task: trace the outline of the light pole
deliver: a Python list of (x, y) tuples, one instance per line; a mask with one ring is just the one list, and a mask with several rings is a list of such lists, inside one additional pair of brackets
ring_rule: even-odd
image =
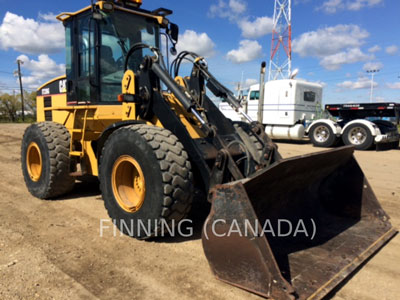
[(365, 71), (370, 74), (371, 74), (371, 82), (370, 99), (370, 103), (372, 103), (373, 93), (374, 77), (375, 73), (379, 72), (381, 70), (377, 69), (373, 69)]

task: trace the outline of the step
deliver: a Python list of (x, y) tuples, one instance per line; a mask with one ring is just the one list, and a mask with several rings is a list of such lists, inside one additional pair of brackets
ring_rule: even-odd
[(72, 151), (68, 154), (71, 156), (76, 156), (83, 157), (84, 155), (84, 153), (79, 151)]

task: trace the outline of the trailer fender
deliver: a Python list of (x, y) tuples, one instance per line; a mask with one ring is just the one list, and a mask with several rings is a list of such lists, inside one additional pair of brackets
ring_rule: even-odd
[(310, 130), (315, 124), (320, 123), (327, 124), (332, 130), (335, 135), (338, 136), (340, 135), (342, 130), (340, 126), (335, 122), (329, 119), (319, 119), (314, 121), (306, 128), (306, 132), (307, 136)]
[(343, 134), (347, 127), (348, 127), (351, 125), (356, 123), (365, 125), (370, 131), (373, 137), (380, 135), (381, 135), (381, 132), (377, 125), (372, 122), (368, 120), (362, 119), (356, 119), (358, 120), (353, 120), (347, 123), (341, 131), (341, 134)]

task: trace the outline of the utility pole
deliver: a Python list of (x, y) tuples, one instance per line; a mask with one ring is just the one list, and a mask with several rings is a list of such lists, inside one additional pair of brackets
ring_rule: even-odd
[(373, 92), (374, 78), (375, 73), (379, 72), (381, 70), (377, 69), (373, 69), (365, 71), (370, 74), (371, 74), (371, 81), (370, 98), (370, 103), (372, 103), (373, 96)]
[(24, 114), (24, 98), (23, 93), (22, 80), (21, 67), (20, 67), (22, 63), (24, 62), (18, 59), (17, 61), (18, 69), (18, 73), (20, 88), (21, 97), (22, 113), (22, 119), (23, 123), (25, 121)]

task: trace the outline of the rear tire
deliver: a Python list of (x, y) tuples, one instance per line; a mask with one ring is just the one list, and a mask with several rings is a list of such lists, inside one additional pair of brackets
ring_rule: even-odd
[(312, 126), (312, 127), (309, 132), (309, 137), (312, 143), (315, 147), (330, 147), (334, 146), (337, 142), (337, 138), (330, 126), (324, 123), (317, 123)]
[(373, 146), (374, 138), (371, 133), (368, 127), (363, 124), (355, 123), (350, 125), (344, 130), (342, 137), (343, 141), (345, 145), (350, 145), (354, 146), (356, 150), (367, 150), (371, 148)]
[(187, 215), (191, 207), (193, 192), (193, 177), (188, 156), (182, 145), (172, 133), (164, 128), (140, 124), (120, 128), (110, 135), (104, 146), (100, 162), (100, 185), (105, 206), (109, 215), (119, 230), (126, 234), (139, 239), (145, 239), (157, 235), (160, 231), (160, 223), (168, 224), (168, 226), (175, 225)]
[(70, 191), (73, 187), (75, 182), (74, 178), (70, 176), (70, 159), (69, 155), (70, 139), (70, 135), (67, 129), (61, 124), (50, 122), (42, 122), (33, 124), (26, 129), (23, 138), (21, 148), (21, 163), (24, 179), (29, 192), (34, 196), (43, 199), (48, 199), (60, 196)]

